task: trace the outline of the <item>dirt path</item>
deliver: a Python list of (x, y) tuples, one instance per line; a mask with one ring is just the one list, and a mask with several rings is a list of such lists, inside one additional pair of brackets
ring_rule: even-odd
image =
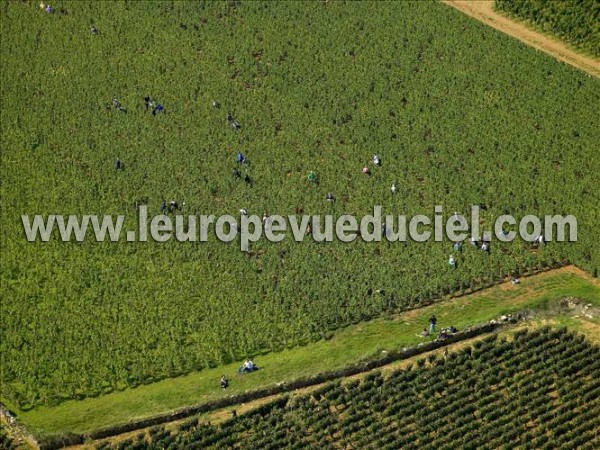
[(568, 265), (556, 270), (560, 271), (572, 273), (581, 278), (582, 278), (596, 286), (600, 287), (600, 279), (594, 277), (589, 273), (573, 265)]
[(587, 73), (596, 77), (600, 78), (600, 60), (578, 53), (561, 41), (533, 30), (522, 24), (509, 19), (493, 10), (493, 0), (481, 0), (477, 1), (465, 0), (440, 0), (444, 3), (502, 32), (518, 39), (526, 44), (544, 52)]

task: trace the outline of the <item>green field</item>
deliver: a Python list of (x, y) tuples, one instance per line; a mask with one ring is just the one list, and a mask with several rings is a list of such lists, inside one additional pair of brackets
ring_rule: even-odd
[[(25, 418), (44, 417), (55, 406), (94, 403), (167, 384), (174, 378), (213, 376), (249, 356), (272, 355), (329, 338), (343, 328), (395, 313), (450, 293), (480, 288), (502, 278), (570, 261), (597, 277), (600, 260), (598, 233), (600, 170), (598, 113), (600, 82), (527, 47), (436, 2), (60, 2), (52, 15), (40, 9), (37, 2), (1, 2), (1, 111), (0, 319), (1, 399)], [(262, 240), (244, 254), (237, 243), (162, 243), (26, 242), (21, 214), (128, 214), (125, 228), (136, 229), (135, 202), (147, 203), (151, 214), (158, 214), (163, 200), (185, 201), (184, 214), (236, 214), (241, 207), (254, 214), (368, 214), (377, 203), (389, 214), (433, 214), (433, 205), (443, 205), (446, 214), (467, 213), (471, 205), (484, 205), (483, 229), (500, 214), (574, 214), (578, 221), (578, 243), (549, 243), (535, 250), (520, 240), (507, 244), (493, 241), (489, 255), (466, 244), (455, 271), (447, 265), (452, 243), (293, 242), (290, 236), (278, 245)], [(133, 415), (185, 404), (190, 397), (168, 391), (162, 402), (134, 406)], [(246, 154), (252, 186), (231, 177), (237, 151)], [(165, 112), (154, 116), (144, 110), (145, 95), (164, 103)], [(367, 177), (360, 172), (376, 152), (383, 164)], [(229, 111), (243, 127), (236, 131), (225, 122)], [(305, 181), (311, 169), (319, 175), (319, 185)], [(113, 96), (127, 109), (126, 114), (111, 107)], [(337, 196), (334, 205), (324, 200), (328, 191)], [(124, 170), (114, 170), (117, 157), (124, 163)], [(400, 188), (395, 196), (389, 192), (393, 182)]]
[(184, 448), (188, 449), (257, 448), (266, 449), (349, 448), (394, 450), (400, 448), (456, 448), (595, 449), (600, 442), (597, 431), (600, 426), (600, 348), (585, 341), (583, 336), (568, 333), (566, 329), (546, 329), (517, 332), (509, 338), (494, 335), (445, 356), (432, 355), (408, 367), (385, 376), (378, 372), (369, 373), (364, 379), (343, 383), (331, 383), (308, 394), (291, 398), (283, 397), (218, 425), (199, 423), (197, 419), (183, 423), (173, 430), (156, 428), (113, 446), (100, 444), (96, 449), (143, 449)]
[(600, 54), (600, 5), (594, 0), (561, 1), (543, 0), (495, 0), (495, 9), (518, 20), (524, 21), (545, 32), (550, 33), (566, 41), (575, 47), (598, 58)]
[[(338, 332), (329, 340), (309, 344), (303, 347), (271, 353), (259, 357), (254, 361), (264, 369), (250, 376), (240, 376), (236, 374), (239, 364), (230, 364), (108, 395), (77, 401), (69, 401), (53, 407), (40, 407), (20, 415), (18, 419), (39, 436), (55, 435), (66, 432), (88, 433), (117, 424), (165, 413), (184, 405), (204, 403), (228, 395), (236, 394), (332, 370), (340, 369), (361, 361), (380, 356), (382, 351), (396, 350), (429, 340), (417, 336), (431, 315), (435, 314), (443, 327), (453, 325), (461, 330), (507, 314), (530, 309), (543, 311), (560, 299), (569, 296), (600, 306), (600, 286), (571, 272), (560, 270), (523, 279), (520, 286), (509, 288), (504, 285), (466, 296), (404, 313), (389, 319), (377, 319), (364, 324), (352, 325)], [(229, 388), (224, 394), (217, 382), (223, 373), (232, 380)], [(562, 317), (560, 324), (577, 329), (578, 322)]]

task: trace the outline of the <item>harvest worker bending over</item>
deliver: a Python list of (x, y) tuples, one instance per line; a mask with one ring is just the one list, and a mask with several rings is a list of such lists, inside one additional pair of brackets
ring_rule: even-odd
[(317, 177), (314, 171), (310, 171), (307, 178), (308, 180), (308, 181), (312, 182), (317, 183)]
[(146, 112), (149, 109), (153, 109), (154, 107), (154, 103), (150, 97), (149, 96), (145, 96), (144, 99), (145, 106), (144, 108)]
[(240, 152), (238, 152), (236, 158), (237, 162), (240, 164), (244, 163), (245, 159), (244, 155)]
[(126, 112), (125, 108), (122, 106), (116, 97), (114, 97), (112, 101), (112, 104), (114, 108), (120, 111), (125, 112)]
[(164, 109), (163, 105), (157, 103), (153, 109), (152, 114), (155, 116), (157, 112), (161, 112), (165, 110)]
[(453, 255), (451, 255), (448, 261), (449, 266), (453, 268), (455, 268), (456, 267), (456, 263), (455, 259)]
[(535, 244), (539, 245), (540, 244), (544, 244), (545, 242), (543, 236), (544, 235), (539, 235), (534, 238), (533, 242), (534, 246)]
[(220, 386), (222, 389), (226, 389), (228, 386), (228, 382), (229, 384), (227, 377), (224, 375), (223, 374), (220, 380)]

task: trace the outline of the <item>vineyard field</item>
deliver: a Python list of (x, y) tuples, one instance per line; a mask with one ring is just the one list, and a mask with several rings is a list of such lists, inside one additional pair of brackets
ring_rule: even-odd
[[(349, 326), (336, 332), (331, 338), (291, 349), (257, 356), (255, 362), (263, 369), (249, 377), (237, 374), (239, 363), (232, 363), (130, 389), (93, 398), (66, 402), (50, 407), (41, 407), (19, 414), (19, 419), (31, 432), (43, 437), (74, 433), (87, 437), (95, 432), (158, 416), (166, 416), (181, 406), (204, 405), (227, 397), (274, 387), (283, 380), (291, 382), (327, 372), (345, 370), (360, 361), (371, 361), (384, 355), (382, 351), (397, 352), (405, 348), (429, 342), (431, 338), (424, 339), (418, 335), (431, 315), (437, 315), (440, 326), (453, 325), (462, 331), (508, 314), (517, 314), (521, 311), (553, 311), (560, 300), (568, 296), (574, 296), (584, 303), (600, 307), (600, 283), (583, 273), (572, 268), (563, 268), (525, 278), (519, 286), (509, 288), (504, 284), (456, 299), (445, 299), (435, 304), (389, 317)], [(217, 382), (223, 373), (230, 377), (230, 385), (224, 393)], [(571, 320), (557, 323), (582, 332), (586, 331)]]
[(495, 9), (518, 20), (524, 21), (545, 32), (556, 36), (577, 48), (598, 58), (600, 57), (600, 5), (595, 0), (563, 1), (537, 0), (495, 0)]
[[(1, 101), (0, 330), (0, 398), (19, 413), (117, 392), (321, 340), (350, 325), (413, 308), (448, 294), (471, 292), (500, 280), (571, 262), (596, 277), (599, 269), (600, 161), (598, 157), (600, 81), (543, 55), (437, 2), (101, 2), (61, 1), (50, 15), (32, 1), (0, 2), (2, 72)], [(254, 214), (369, 214), (377, 203), (389, 214), (432, 214), (434, 205), (442, 205), (447, 215), (481, 204), (483, 229), (498, 215), (572, 214), (578, 218), (577, 243), (550, 242), (535, 249), (520, 239), (510, 243), (492, 242), (489, 254), (465, 244), (456, 270), (448, 267), (451, 242), (329, 243), (283, 241), (277, 244), (261, 240), (244, 254), (236, 243), (163, 243), (26, 241), (21, 220), (22, 214), (127, 214), (125, 228), (137, 229), (135, 204), (147, 203), (151, 214), (158, 214), (163, 199), (185, 203), (183, 214), (237, 214), (242, 207)], [(246, 154), (252, 185), (237, 181), (232, 176), (237, 151)], [(144, 96), (156, 98), (166, 107), (163, 115), (144, 111)], [(377, 152), (383, 163), (367, 177), (360, 171)], [(242, 124), (237, 131), (226, 123), (228, 111)], [(305, 181), (311, 169), (319, 175), (318, 185)], [(110, 106), (116, 96), (126, 113)], [(410, 434), (423, 443), (435, 436)], [(124, 170), (115, 170), (115, 159), (123, 161)], [(337, 197), (335, 204), (326, 200), (328, 191)], [(393, 182), (398, 186), (397, 196), (389, 192)]]
[(122, 450), (176, 448), (196, 449), (247, 448), (275, 449), (338, 448), (382, 449), (414, 448), (425, 449), (455, 448), (594, 449), (600, 444), (598, 433), (600, 426), (600, 348), (563, 328), (557, 329), (547, 327), (536, 330), (519, 330), (509, 337), (491, 336), (445, 356), (434, 355), (417, 361), (415, 365), (384, 376), (379, 372), (370, 373), (362, 379), (343, 383), (331, 383), (309, 394), (292, 398), (284, 397), (216, 425), (200, 423), (195, 419), (182, 424), (172, 431), (157, 427), (112, 447), (109, 443), (97, 444), (96, 449), (118, 448)]

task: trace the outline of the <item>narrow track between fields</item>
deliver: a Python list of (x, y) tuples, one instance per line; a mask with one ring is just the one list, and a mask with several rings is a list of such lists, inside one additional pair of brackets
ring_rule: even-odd
[(473, 1), (469, 0), (440, 0), (445, 4), (457, 9), (471, 17), (504, 33), (518, 39), (526, 44), (546, 53), (591, 75), (600, 78), (600, 60), (584, 54), (578, 53), (562, 41), (536, 31), (521, 23), (512, 20), (494, 11), (493, 7), (494, 1), (490, 0)]

